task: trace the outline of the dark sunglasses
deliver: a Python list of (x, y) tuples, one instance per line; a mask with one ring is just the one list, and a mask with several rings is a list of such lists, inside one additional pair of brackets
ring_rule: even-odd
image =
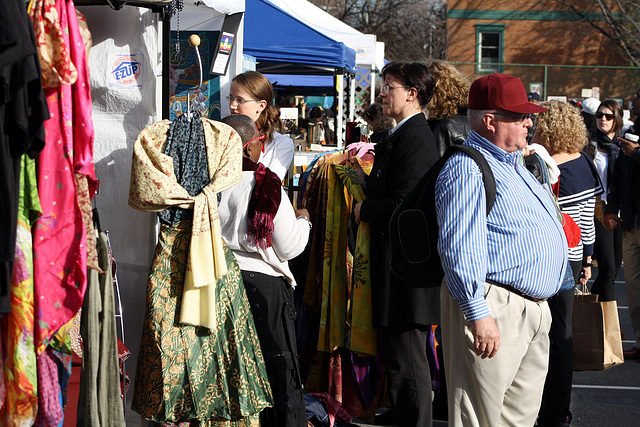
[(596, 112), (595, 116), (597, 117), (595, 118), (601, 119), (605, 116), (607, 120), (614, 120), (615, 116), (614, 114), (609, 114), (601, 112)]
[(514, 113), (513, 114), (503, 113), (498, 112), (492, 114), (496, 115), (500, 115), (502, 116), (509, 117), (513, 122), (517, 123), (521, 123), (528, 119), (533, 119), (534, 114), (524, 114), (518, 115)]
[(260, 135), (259, 137), (252, 139), (243, 145), (243, 151), (249, 145), (253, 142), (257, 140), (261, 142), (261, 144), (263, 144), (266, 137), (265, 135)]

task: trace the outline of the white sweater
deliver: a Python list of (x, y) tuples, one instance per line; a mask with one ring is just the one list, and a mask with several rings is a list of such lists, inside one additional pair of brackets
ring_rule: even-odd
[(265, 249), (259, 248), (249, 241), (247, 232), (248, 224), (247, 211), (251, 194), (255, 181), (253, 171), (244, 171), (240, 183), (222, 192), (219, 207), (219, 213), (222, 237), (234, 254), (241, 270), (258, 272), (269, 275), (283, 277), (295, 288), (296, 283), (288, 265), (288, 261), (303, 252), (309, 238), (310, 225), (308, 221), (302, 218), (296, 219), (295, 212), (285, 192), (281, 188), (281, 202), (274, 219), (274, 231), (272, 235), (272, 246)]
[(264, 144), (264, 152), (262, 152), (258, 161), (275, 173), (280, 178), (281, 182), (285, 177), (293, 160), (295, 148), (292, 139), (285, 135), (275, 132), (273, 134), (273, 141)]

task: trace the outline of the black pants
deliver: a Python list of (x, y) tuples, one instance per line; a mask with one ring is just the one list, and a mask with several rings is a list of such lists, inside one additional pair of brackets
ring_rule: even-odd
[[(557, 426), (566, 420), (571, 421), (572, 416), (570, 409), (573, 371), (572, 311), (574, 290), (570, 289), (560, 292), (547, 300), (551, 312), (552, 320), (550, 332), (550, 343), (549, 366), (545, 382), (541, 406), (539, 413), (538, 426), (543, 427)], [(572, 261), (571, 266), (577, 283), (582, 265), (581, 261)]]
[(612, 231), (606, 229), (603, 223), (596, 219), (595, 220), (596, 237), (594, 249), (594, 258), (597, 259), (598, 267), (598, 275), (591, 288), (591, 292), (599, 295), (599, 301), (611, 301), (616, 300), (615, 293), (615, 284), (614, 282), (620, 268), (622, 260), (622, 247), (623, 233), (621, 227), (618, 227)]
[(383, 327), (382, 331), (384, 363), (387, 376), (389, 393), (395, 409), (398, 427), (423, 427), (432, 425), (432, 390), (430, 370), (427, 354), (428, 325), (412, 325), (399, 327)]
[(258, 334), (261, 348), (265, 359), (267, 373), (274, 400), (274, 407), (263, 410), (260, 415), (262, 427), (303, 427), (307, 425), (306, 413), (302, 393), (302, 386), (300, 378), (295, 330), (295, 322), (296, 314), (293, 301), (293, 288), (281, 277), (276, 277), (249, 271), (242, 271), (242, 276)]

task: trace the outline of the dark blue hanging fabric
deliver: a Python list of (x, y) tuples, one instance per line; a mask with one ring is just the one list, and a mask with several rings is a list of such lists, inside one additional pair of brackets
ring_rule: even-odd
[[(199, 113), (194, 112), (190, 121), (184, 113), (171, 123), (164, 153), (173, 159), (174, 172), (178, 182), (192, 197), (198, 195), (209, 182), (209, 176), (204, 128)], [(163, 224), (174, 224), (182, 220), (191, 219), (193, 214), (192, 210), (177, 208), (170, 208), (157, 214)]]

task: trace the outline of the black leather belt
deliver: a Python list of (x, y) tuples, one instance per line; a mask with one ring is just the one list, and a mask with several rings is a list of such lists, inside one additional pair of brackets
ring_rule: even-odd
[(504, 284), (490, 280), (487, 279), (486, 282), (490, 284), (507, 290), (508, 291), (528, 300), (538, 303), (546, 301), (546, 298), (538, 298), (527, 295), (509, 285)]

